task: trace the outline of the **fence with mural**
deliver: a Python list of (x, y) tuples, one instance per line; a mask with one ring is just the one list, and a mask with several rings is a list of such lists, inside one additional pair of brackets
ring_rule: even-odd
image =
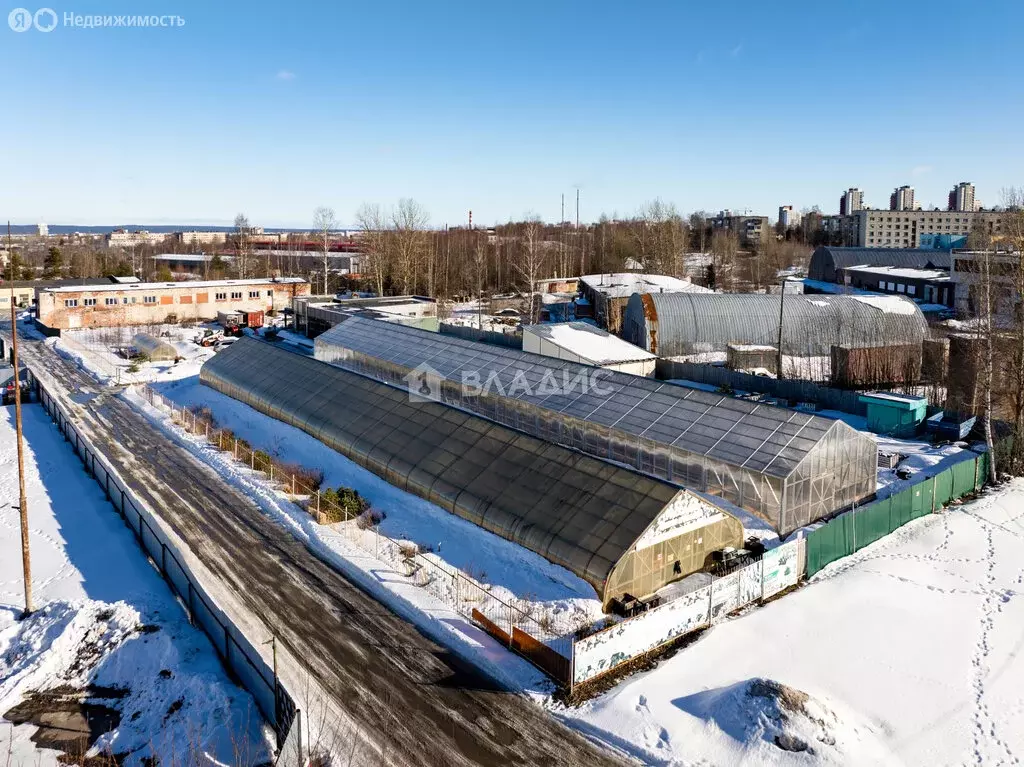
[(754, 602), (769, 598), (796, 584), (802, 575), (801, 564), (804, 539), (796, 539), (767, 552), (760, 560), (714, 581), (709, 585), (575, 642), (572, 650), (573, 664), (572, 685), (576, 686), (593, 680), (633, 660), (640, 658), (689, 633), (721, 621), (726, 615)]
[(898, 492), (839, 516), (810, 532), (807, 537), (807, 577), (811, 576), (833, 561), (849, 555), (876, 541), (912, 520), (933, 512), (951, 501), (972, 493), (984, 486), (988, 473), (988, 455), (968, 453), (964, 460), (954, 464), (930, 479), (915, 483)]

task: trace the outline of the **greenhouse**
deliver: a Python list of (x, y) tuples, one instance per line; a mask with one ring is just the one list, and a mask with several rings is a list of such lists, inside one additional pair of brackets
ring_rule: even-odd
[(605, 604), (626, 592), (639, 599), (650, 595), (666, 584), (701, 569), (712, 551), (743, 545), (743, 528), (739, 520), (709, 501), (670, 484), (623, 467), (595, 459), (436, 402), (411, 402), (408, 392), (254, 339), (244, 338), (206, 362), (200, 372), (200, 382), (306, 432), (387, 481), (568, 569), (592, 584)]
[(398, 386), (430, 384), (431, 396), (546, 440), (637, 469), (652, 476), (719, 497), (761, 516), (783, 534), (874, 495), (878, 449), (874, 439), (839, 421), (654, 380), (356, 317), (318, 337), (314, 345), (317, 358)]
[(174, 361), (180, 358), (181, 354), (173, 344), (145, 333), (137, 333), (132, 340), (132, 345), (138, 354), (147, 358), (151, 361)]
[(664, 294), (634, 294), (627, 305), (622, 336), (628, 341), (661, 357), (676, 357), (709, 352), (726, 352), (728, 344), (779, 345), (780, 307), (782, 311), (782, 343), (784, 355), (807, 357), (830, 356), (832, 346), (865, 347), (920, 344), (929, 334), (927, 322), (920, 310), (912, 301), (896, 295), (785, 295), (745, 294), (701, 294), (668, 293)]

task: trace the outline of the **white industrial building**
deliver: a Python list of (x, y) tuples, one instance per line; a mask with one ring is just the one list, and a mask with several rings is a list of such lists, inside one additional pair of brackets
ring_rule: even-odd
[(529, 325), (523, 327), (523, 351), (563, 360), (600, 367), (641, 376), (654, 376), (657, 356), (601, 329), (584, 322), (560, 323)]

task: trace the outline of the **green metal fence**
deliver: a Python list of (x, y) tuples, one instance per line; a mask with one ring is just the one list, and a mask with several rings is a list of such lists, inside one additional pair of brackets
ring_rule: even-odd
[(876, 541), (912, 520), (933, 512), (955, 499), (971, 493), (983, 486), (987, 480), (988, 455), (983, 453), (955, 464), (932, 478), (912, 485), (886, 498), (878, 500), (836, 518), (808, 534), (806, 555), (807, 569), (806, 576), (810, 577), (830, 563), (855, 552)]

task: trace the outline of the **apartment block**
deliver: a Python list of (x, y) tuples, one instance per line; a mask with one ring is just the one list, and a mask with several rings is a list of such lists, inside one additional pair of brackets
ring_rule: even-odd
[(851, 215), (855, 212), (864, 208), (863, 199), (863, 192), (857, 188), (850, 188), (841, 195), (839, 209), (840, 215), (845, 216)]
[(908, 185), (904, 185), (895, 189), (890, 198), (890, 211), (911, 211), (916, 209), (915, 200), (914, 188)]
[(948, 211), (971, 212), (976, 211), (977, 207), (975, 197), (975, 186), (969, 182), (960, 182), (950, 191), (948, 199)]
[(1001, 218), (999, 214), (991, 211), (894, 210), (879, 210), (869, 209), (857, 212), (850, 218), (844, 233), (844, 246), (855, 247), (911, 248), (920, 247), (922, 235), (944, 235), (947, 239), (968, 236), (974, 227), (978, 227), (988, 235), (998, 237), (1001, 232)]

